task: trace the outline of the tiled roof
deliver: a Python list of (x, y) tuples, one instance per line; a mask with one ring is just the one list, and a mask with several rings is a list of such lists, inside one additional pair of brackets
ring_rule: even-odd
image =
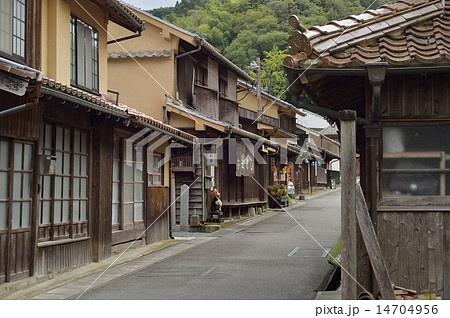
[(136, 110), (123, 104), (118, 105), (107, 100), (105, 97), (92, 94), (85, 91), (62, 83), (46, 77), (44, 77), (42, 83), (42, 87), (51, 89), (62, 93), (68, 96), (72, 96), (92, 104), (94, 106), (99, 106), (110, 113), (115, 113), (123, 117), (140, 120), (156, 128), (192, 141), (197, 137), (157, 120), (150, 116)]
[(5, 82), (0, 85), (2, 89), (19, 96), (23, 96), (25, 95), (30, 98), (37, 98), (41, 93), (41, 84), (43, 76), (42, 72), (38, 70), (28, 67), (0, 57), (0, 72), (3, 72), (11, 74), (17, 79), (24, 81), (24, 85), (17, 85), (17, 83), (11, 83)]
[(290, 55), (285, 58), (284, 65), (293, 68), (302, 68), (310, 66), (325, 67), (359, 66), (369, 62), (387, 62), (391, 65), (418, 64), (427, 64), (450, 61), (450, 1), (446, 0), (443, 9), (441, 0), (401, 0), (394, 4), (382, 6), (375, 10), (368, 10), (361, 14), (349, 16), (341, 21), (333, 21), (323, 26), (317, 26), (306, 29), (299, 24), (297, 17), (293, 16), (289, 17), (289, 25), (295, 29), (289, 38), (290, 50)]
[(159, 57), (168, 57), (172, 56), (172, 52), (170, 51), (162, 50), (164, 51), (150, 51), (146, 50), (148, 51), (127, 52), (114, 52), (108, 53), (108, 58), (129, 58), (127, 57), (136, 58)]
[(109, 20), (110, 20), (120, 25), (125, 27), (134, 32), (140, 32), (145, 29), (144, 22), (125, 5), (118, 0), (89, 0), (105, 10), (109, 13)]

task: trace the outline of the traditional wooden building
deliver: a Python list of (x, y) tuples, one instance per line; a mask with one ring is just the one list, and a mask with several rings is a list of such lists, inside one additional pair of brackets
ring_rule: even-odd
[[(420, 291), (436, 292), (446, 299), (450, 299), (450, 217), (448, 196), (450, 192), (448, 135), (450, 120), (450, 77), (450, 1), (401, 0), (392, 5), (388, 5), (321, 26), (305, 29), (293, 15), (288, 22), (295, 29), (289, 40), (291, 47), (290, 55), (283, 61), (297, 106), (302, 107), (299, 96), (304, 95), (316, 104), (314, 111), (332, 118), (338, 118), (338, 111), (348, 109), (357, 110), (357, 148), (360, 155), (361, 183), (391, 280), (394, 284)], [(363, 288), (374, 293), (377, 291), (368, 257), (360, 238), (357, 253), (357, 279)]]
[(0, 284), (30, 276), (36, 276), (78, 265), (107, 258), (120, 243), (136, 241), (147, 243), (169, 237), (168, 190), (164, 183), (164, 158), (170, 139), (185, 145), (192, 145), (195, 137), (156, 120), (119, 102), (107, 94), (107, 30), (111, 22), (138, 35), (144, 30), (143, 21), (116, 0), (44, 1), (26, 0), (1, 0), (0, 56)]
[[(277, 152), (278, 144), (263, 137), (253, 127), (241, 125), (237, 89), (237, 79), (252, 83), (252, 78), (226, 58), (214, 47), (196, 34), (188, 32), (136, 8), (130, 7), (133, 12), (145, 22), (146, 28), (141, 37), (112, 45), (109, 49), (109, 81), (111, 89), (121, 88), (121, 100), (134, 105), (140, 105), (139, 110), (146, 112), (173, 126), (195, 135), (199, 138), (199, 144), (194, 150), (174, 145), (172, 149), (172, 164), (169, 172), (172, 189), (171, 197), (174, 204), (172, 212), (174, 223), (179, 221), (180, 211), (179, 197), (182, 184), (189, 185), (189, 213), (202, 215), (204, 220), (208, 217), (210, 189), (215, 186), (221, 192), (225, 217), (244, 214), (252, 207), (260, 207), (267, 202), (267, 194), (268, 176), (262, 165), (252, 159), (255, 152), (260, 153), (261, 159), (267, 156), (267, 149), (261, 147), (262, 143)], [(120, 28), (113, 28), (110, 33), (115, 39), (128, 36), (127, 32)], [(259, 149), (251, 149), (260, 140)]]

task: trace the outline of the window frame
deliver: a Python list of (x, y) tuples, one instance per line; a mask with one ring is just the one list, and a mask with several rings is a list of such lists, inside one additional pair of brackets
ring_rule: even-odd
[[(163, 169), (164, 165), (155, 168), (159, 168), (159, 172), (154, 172), (154, 165), (156, 160), (158, 164), (162, 161), (163, 157), (163, 154), (158, 153), (147, 150), (147, 179), (148, 187), (157, 186), (162, 186), (164, 182), (163, 181)], [(155, 176), (159, 176), (159, 182), (155, 182), (154, 179)], [(149, 161), (149, 157), (150, 153), (152, 155), (152, 159), (153, 160)], [(149, 162), (153, 163), (153, 167), (151, 170)]]
[[(112, 214), (111, 223), (113, 232), (124, 231), (144, 227), (145, 221), (146, 195), (146, 180), (145, 176), (146, 166), (146, 160), (144, 146), (140, 146), (138, 142), (136, 141), (131, 142), (131, 147), (135, 150), (131, 159), (126, 157), (126, 153), (129, 148), (130, 144), (126, 136), (119, 134), (115, 134), (114, 138), (113, 155), (112, 197)], [(125, 220), (125, 205), (132, 205), (132, 221), (127, 224)], [(132, 163), (132, 181), (129, 180), (125, 180), (125, 165), (130, 163)], [(125, 186), (130, 184), (132, 188), (132, 200), (126, 201)], [(137, 176), (136, 171), (137, 167), (137, 163), (140, 163), (142, 168), (142, 181), (136, 181)], [(142, 209), (141, 214), (141, 219), (136, 219), (136, 204), (140, 204)], [(141, 199), (136, 200), (136, 186), (141, 185)], [(141, 148), (142, 160), (137, 160), (137, 150), (136, 145)], [(115, 223), (114, 214), (114, 205), (118, 205), (117, 216), (118, 223)], [(114, 195), (114, 188), (116, 183), (117, 191), (118, 201), (115, 200)], [(116, 161), (118, 164), (118, 180), (115, 176), (115, 169)], [(117, 151), (116, 146), (117, 144), (119, 146)]]
[[(71, 15), (70, 24), (70, 79), (71, 85), (98, 95), (99, 93), (99, 33), (97, 29), (84, 21), (73, 15)], [(86, 41), (86, 36), (81, 37), (79, 33), (79, 28), (84, 30), (88, 29), (92, 32), (91, 36), (92, 42), (90, 48), (83, 47), (83, 51), (81, 51), (80, 43)], [(80, 58), (83, 58), (83, 63), (80, 63)], [(90, 86), (88, 80), (89, 76), (91, 81)], [(91, 62), (87, 63), (88, 59)]]
[(203, 65), (199, 63), (195, 63), (197, 64), (194, 64), (194, 84), (199, 86), (208, 87), (208, 68)]
[[(6, 161), (6, 167), (2, 167), (5, 162), (0, 162), (0, 175), (6, 175), (6, 178), (1, 180), (5, 181), (6, 189), (6, 194), (2, 191), (4, 198), (0, 198), (0, 204), (6, 205), (5, 215), (0, 215), (0, 217), (4, 217), (4, 227), (0, 227), (0, 232), (5, 233), (9, 231), (18, 232), (31, 230), (32, 224), (34, 196), (33, 194), (35, 177), (34, 168), (34, 150), (35, 146), (34, 142), (25, 140), (0, 136), (0, 155), (6, 149), (6, 156), (2, 156)], [(27, 219), (23, 207), (28, 204), (28, 210)], [(17, 211), (14, 206), (19, 204), (18, 217), (14, 217)], [(28, 176), (28, 187), (25, 186), (25, 176)], [(17, 146), (20, 146), (20, 155), (17, 155)], [(29, 159), (27, 165), (25, 159)], [(2, 148), (2, 144), (7, 146)], [(25, 155), (28, 151), (28, 157)], [(17, 189), (16, 182), (19, 186)], [(16, 166), (19, 162), (19, 167)]]
[[(89, 237), (90, 208), (89, 210), (90, 195), (90, 134), (89, 130), (52, 122), (44, 122), (41, 137), (41, 148), (44, 157), (50, 155), (57, 158), (54, 171), (50, 171), (47, 173), (41, 172), (39, 176), (39, 182), (40, 186), (38, 206), (38, 225), (39, 231), (38, 242), (56, 242), (62, 240), (72, 240), (82, 238)], [(55, 203), (60, 201), (60, 207), (59, 222), (55, 222)], [(58, 144), (57, 135), (58, 129), (62, 129), (62, 148), (58, 150)], [(64, 218), (64, 203), (68, 201), (68, 209), (67, 222)], [(79, 152), (75, 148), (75, 137), (77, 131), (79, 134)], [(56, 192), (56, 182), (59, 177), (61, 188), (58, 196)], [(78, 203), (78, 217), (75, 221), (74, 214), (74, 204)], [(78, 182), (79, 195), (76, 197), (74, 192), (76, 179)], [(85, 190), (84, 197), (81, 197), (82, 191), (82, 184), (81, 180), (85, 180)], [(78, 174), (75, 170), (75, 158), (79, 157), (78, 165), (79, 169)], [(69, 132), (69, 146), (66, 148), (66, 132)], [(82, 218), (82, 201), (85, 205), (85, 218)], [(83, 156), (85, 163), (85, 169), (84, 174), (81, 174), (83, 163)], [(61, 169), (59, 174), (58, 159), (62, 159), (60, 169)], [(47, 216), (43, 208), (49, 208)], [(65, 165), (66, 160), (70, 160), (68, 166)], [(68, 179), (69, 183), (65, 183), (65, 179)], [(83, 134), (84, 136), (84, 148), (83, 145)], [(50, 133), (50, 137), (46, 136)], [(64, 188), (68, 185), (68, 189)]]
[[(11, 49), (11, 53), (5, 51), (0, 48), (0, 56), (8, 58), (18, 62), (23, 63), (26, 61), (27, 51), (27, 41), (28, 37), (27, 30), (28, 0), (5, 0), (10, 2), (11, 6), (10, 25), (11, 29), (10, 30), (11, 33), (8, 36), (8, 40), (10, 41)], [(15, 38), (21, 42), (23, 46), (23, 55), (17, 54), (17, 50), (15, 53)], [(23, 21), (21, 18), (15, 11), (17, 7), (16, 3), (20, 3), (23, 7)], [(20, 30), (23, 31), (23, 36), (17, 32), (16, 27), (18, 25), (16, 22), (18, 19), (20, 26)], [(1, 18), (1, 11), (0, 16)]]
[[(384, 153), (383, 134), (385, 127), (429, 127), (448, 126), (450, 129), (450, 122), (446, 121), (431, 121), (427, 122), (419, 121), (384, 121), (381, 126), (380, 145), (380, 157), (381, 159), (379, 169), (379, 204), (378, 211), (450, 211), (450, 193), (446, 194), (442, 194), (442, 177), (445, 183), (445, 177), (450, 175), (450, 168), (446, 168), (441, 164), (439, 168), (415, 169), (406, 168), (400, 169), (387, 169), (383, 167), (383, 163), (384, 159), (401, 158), (411, 158), (418, 159), (431, 158), (438, 159), (441, 153), (445, 153), (445, 150), (437, 151), (423, 151), (419, 149), (412, 151), (407, 151), (395, 153), (389, 152)], [(440, 174), (440, 195), (386, 195), (384, 189), (384, 176), (391, 174), (395, 175), (416, 174), (420, 174), (424, 175), (433, 174)], [(384, 154), (388, 154), (387, 158)], [(445, 191), (445, 184), (444, 185), (444, 193)]]

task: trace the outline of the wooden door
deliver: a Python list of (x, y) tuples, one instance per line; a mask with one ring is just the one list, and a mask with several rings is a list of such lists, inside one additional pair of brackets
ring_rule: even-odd
[(31, 143), (10, 139), (0, 139), (0, 282), (10, 281), (26, 277), (30, 275), (31, 251), (31, 235), (32, 203), (33, 165), (33, 144)]

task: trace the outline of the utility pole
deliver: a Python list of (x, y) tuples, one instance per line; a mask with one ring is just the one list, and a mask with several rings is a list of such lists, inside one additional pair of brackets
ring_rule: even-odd
[(259, 120), (259, 116), (260, 118), (262, 112), (261, 101), (261, 70), (260, 57), (258, 57), (256, 58), (257, 68), (257, 117)]

